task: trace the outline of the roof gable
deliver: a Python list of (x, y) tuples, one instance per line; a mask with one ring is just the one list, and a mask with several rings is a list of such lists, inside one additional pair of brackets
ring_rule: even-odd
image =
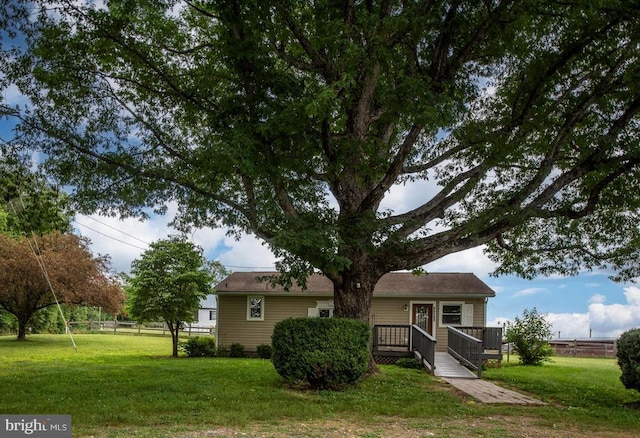
[[(465, 296), (494, 297), (496, 293), (472, 273), (433, 273), (418, 275), (408, 272), (396, 272), (385, 274), (378, 282), (374, 290), (374, 296)], [(287, 293), (281, 285), (273, 287), (266, 282), (259, 282), (258, 278), (266, 276), (277, 276), (278, 272), (234, 272), (214, 287), (218, 294), (267, 294), (314, 295), (333, 295), (333, 284), (327, 277), (321, 274), (313, 274), (307, 278), (307, 289), (304, 291), (295, 284)]]

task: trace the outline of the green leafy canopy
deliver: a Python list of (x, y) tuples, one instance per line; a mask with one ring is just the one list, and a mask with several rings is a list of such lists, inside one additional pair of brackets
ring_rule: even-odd
[(139, 322), (163, 321), (180, 323), (193, 321), (201, 299), (212, 292), (212, 276), (203, 257), (201, 249), (190, 242), (176, 236), (152, 243), (149, 249), (142, 254), (140, 258), (133, 261), (130, 275), (127, 279), (126, 291), (129, 299), (127, 308), (131, 316)]
[[(500, 265), (496, 273), (514, 272), (526, 277), (550, 273), (575, 274), (582, 269), (609, 268), (622, 280), (640, 275), (639, 189), (640, 5), (637, 0), (541, 2), (537, 0), (486, 2), (221, 1), (201, 2), (113, 0), (106, 4), (32, 1), (28, 20), (19, 21), (27, 42), (26, 51), (3, 66), (8, 79), (31, 100), (29, 110), (20, 114), (19, 134), (26, 140), (18, 146), (40, 148), (48, 157), (43, 167), (74, 189), (74, 199), (83, 210), (141, 215), (149, 205), (162, 211), (170, 201), (179, 204), (178, 226), (223, 226), (233, 233), (250, 232), (267, 242), (282, 259), (281, 270), (301, 274), (317, 269), (329, 276), (337, 290), (336, 314), (363, 314), (352, 306), (369, 301), (354, 285), (370, 291), (384, 272), (418, 267), (449, 254), (482, 245)], [(396, 184), (428, 184), (419, 201), (402, 211), (387, 211), (381, 207)]]

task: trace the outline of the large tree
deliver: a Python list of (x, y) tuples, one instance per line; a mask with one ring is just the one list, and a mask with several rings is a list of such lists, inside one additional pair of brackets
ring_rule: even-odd
[[(265, 240), (281, 258), (280, 269), (301, 278), (312, 269), (322, 271), (334, 283), (335, 315), (368, 319), (373, 287), (387, 271), (416, 268), (455, 252), (483, 245), (499, 266), (497, 273), (514, 272), (526, 277), (550, 273), (573, 274), (584, 268), (612, 268), (622, 280), (640, 274), (639, 191), (640, 3), (636, 0), (542, 2), (537, 0), (437, 1), (162, 1), (113, 0), (105, 4), (36, 1), (23, 28), (29, 49), (10, 66), (9, 77), (30, 100), (30, 108), (22, 116), (20, 132), (48, 155), (44, 166), (66, 184), (75, 187), (74, 198), (84, 210), (142, 215), (150, 205), (162, 211), (169, 201), (179, 204), (178, 226), (225, 226), (232, 232), (250, 232)], [(429, 183), (419, 204), (398, 212), (380, 207), (395, 185)]]
[(128, 297), (128, 310), (131, 316), (139, 322), (145, 322), (162, 320), (167, 324), (172, 336), (172, 357), (178, 357), (179, 332), (184, 322), (191, 322), (195, 320), (201, 299), (212, 293), (214, 277), (219, 278), (217, 271), (222, 267), (217, 263), (210, 263), (204, 258), (202, 248), (180, 237), (175, 236), (168, 239), (153, 242), (140, 258), (132, 261), (131, 274), (127, 281), (126, 290)]
[(76, 305), (101, 306), (106, 312), (115, 313), (121, 309), (124, 296), (118, 283), (108, 275), (107, 259), (93, 257), (85, 240), (75, 235), (55, 232), (43, 236), (23, 237), (16, 238), (0, 234), (0, 308), (14, 315), (18, 323), (18, 341), (26, 340), (26, 333), (30, 321), (37, 311), (61, 303)]

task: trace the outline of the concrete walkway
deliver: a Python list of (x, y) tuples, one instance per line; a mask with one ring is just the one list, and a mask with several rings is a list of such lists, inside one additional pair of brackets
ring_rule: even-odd
[(435, 362), (436, 364), (435, 375), (456, 388), (483, 403), (517, 404), (524, 405), (545, 405), (546, 403), (521, 394), (501, 387), (485, 380), (478, 379), (477, 375), (459, 363), (457, 360), (447, 353), (436, 353)]

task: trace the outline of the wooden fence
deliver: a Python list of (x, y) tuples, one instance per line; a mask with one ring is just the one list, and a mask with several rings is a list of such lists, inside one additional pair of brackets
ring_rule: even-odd
[(617, 351), (617, 340), (575, 340), (554, 340), (550, 341), (551, 347), (555, 349), (556, 355), (561, 356), (586, 357), (600, 357), (615, 358)]
[[(93, 331), (110, 332), (114, 334), (162, 335), (170, 335), (170, 332), (166, 324), (161, 322), (145, 324), (138, 324), (132, 321), (70, 321), (69, 326), (72, 331)], [(215, 331), (215, 327), (209, 326), (205, 327), (201, 326), (195, 326), (188, 324), (180, 331), (184, 335), (191, 336), (192, 334), (197, 335), (214, 335)]]

